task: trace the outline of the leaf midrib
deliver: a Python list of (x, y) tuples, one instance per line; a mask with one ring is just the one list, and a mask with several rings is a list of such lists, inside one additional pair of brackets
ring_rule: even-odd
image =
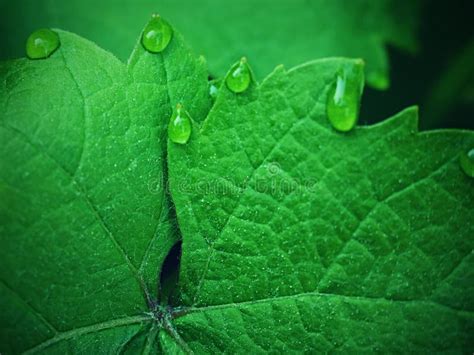
[(287, 300), (292, 300), (307, 297), (312, 297), (339, 298), (345, 300), (356, 300), (364, 302), (381, 302), (407, 304), (423, 304), (438, 307), (459, 314), (468, 316), (469, 315), (474, 316), (474, 311), (459, 309), (428, 299), (415, 299), (411, 300), (395, 299), (380, 297), (373, 297), (363, 296), (347, 295), (328, 293), (324, 293), (315, 291), (283, 296), (272, 297), (246, 301), (198, 307), (191, 307), (179, 310), (177, 310), (174, 320), (190, 314), (216, 310), (234, 308), (239, 309), (246, 306), (250, 306)]
[[(401, 300), (378, 297), (374, 297), (343, 295), (327, 293), (322, 293), (315, 291), (291, 295), (274, 297), (255, 300), (199, 307), (193, 307), (182, 310), (177, 308), (174, 319), (178, 319), (188, 315), (210, 311), (216, 311), (226, 309), (240, 309), (244, 307), (287, 300), (295, 300), (306, 297), (314, 297), (335, 298), (343, 300), (354, 300), (371, 303), (376, 302), (408, 304), (423, 304), (437, 307), (464, 316), (474, 316), (474, 311), (469, 311), (457, 309), (431, 300)], [(124, 317), (77, 328), (72, 329), (68, 331), (59, 333), (53, 337), (25, 351), (24, 354), (31, 354), (42, 350), (61, 341), (98, 331), (134, 324), (154, 321), (153, 315), (149, 314), (140, 315)], [(171, 323), (167, 322), (164, 328), (184, 351), (190, 348), (179, 335)]]
[[(354, 300), (366, 303), (375, 303), (373, 302), (392, 304), (403, 304), (407, 305), (412, 304), (431, 306), (435, 307), (439, 309), (451, 312), (461, 316), (470, 317), (474, 317), (474, 311), (458, 309), (440, 303), (433, 300), (426, 299), (422, 300), (413, 300), (391, 299), (380, 297), (354, 296), (352, 295), (343, 295), (328, 293), (323, 293), (316, 291), (297, 294), (259, 299), (258, 300), (254, 300), (207, 306), (199, 307), (192, 307), (185, 309), (177, 309), (173, 319), (178, 319), (190, 315), (199, 313), (216, 311), (228, 309), (235, 309), (240, 310), (244, 308), (266, 303), (270, 304), (274, 302), (289, 300), (289, 301), (307, 297), (324, 298), (332, 299), (333, 298), (345, 301), (354, 301)], [(181, 336), (177, 338), (167, 329), (171, 334), (173, 338), (182, 349), (190, 348)]]
[(90, 211), (105, 233), (110, 239), (117, 250), (124, 259), (127, 265), (137, 282), (139, 287), (143, 293), (146, 301), (148, 302), (150, 298), (149, 294), (143, 279), (134, 266), (123, 249), (105, 223), (102, 217), (89, 198), (84, 188), (79, 184), (74, 176), (58, 161), (44, 149), (30, 140), (24, 133), (16, 128), (9, 125), (4, 122), (0, 127), (8, 129), (17, 135), (38, 152), (43, 155), (56, 165), (60, 171), (70, 179), (71, 185), (75, 188), (88, 207)]
[[(419, 184), (431, 178), (448, 165), (459, 158), (455, 156), (450, 159), (444, 161), (437, 167), (427, 175), (417, 180), (386, 196), (381, 200), (376, 201), (376, 202), (359, 222), (355, 230), (351, 235), (352, 236), (358, 231), (368, 217), (382, 205), (387, 205), (387, 202)], [(199, 293), (204, 282), (212, 259), (215, 253), (214, 245), (223, 233), (234, 214), (240, 205), (240, 200), (248, 186), (247, 184), (238, 199), (234, 207), (222, 227), (217, 236), (209, 245), (209, 253), (196, 289), (191, 307), (195, 306), (198, 300)], [(292, 125), (288, 128), (276, 142), (274, 146), (268, 152), (257, 167), (252, 167), (252, 171), (247, 181), (251, 181), (255, 174), (278, 147), (281, 143), (292, 131), (298, 124), (308, 119), (308, 115), (295, 120)], [(330, 265), (325, 269), (328, 270), (335, 263), (339, 254), (343, 251), (345, 247), (352, 239), (352, 237), (346, 240), (332, 260)], [(393, 134), (404, 126), (399, 126), (396, 130), (392, 131)], [(413, 134), (423, 134), (419, 132), (413, 132)], [(288, 107), (292, 108), (290, 104), (287, 102)], [(359, 127), (362, 128), (371, 128), (371, 126), (366, 127)], [(322, 277), (320, 283), (324, 279)]]
[(210, 251), (208, 255), (205, 265), (193, 298), (193, 305), (195, 305), (197, 301), (201, 287), (207, 274), (210, 263), (215, 251), (214, 245), (225, 231), (230, 220), (233, 217), (241, 202), (241, 197), (246, 193), (244, 192), (248, 189), (250, 181), (254, 178), (255, 174), (267, 161), (267, 160), (280, 145), (283, 140), (292, 132), (294, 128), (303, 123), (309, 117), (305, 116), (307, 117), (297, 118), (275, 143), (274, 145), (268, 152), (257, 167), (252, 167), (252, 172), (247, 180), (249, 183), (246, 185), (235, 204), (233, 209), (224, 223), (218, 235), (209, 246)]
[(129, 325), (140, 323), (149, 322), (153, 321), (153, 317), (147, 314), (145, 315), (140, 315), (123, 317), (82, 327), (72, 329), (68, 331), (59, 333), (53, 337), (25, 351), (24, 354), (30, 354), (35, 353), (44, 349), (61, 341), (70, 339), (79, 336), (103, 330)]

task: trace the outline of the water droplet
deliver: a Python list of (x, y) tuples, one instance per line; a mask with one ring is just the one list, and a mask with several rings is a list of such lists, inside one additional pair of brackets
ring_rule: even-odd
[(153, 15), (152, 18), (145, 27), (143, 31), (142, 38), (142, 44), (146, 50), (150, 51), (148, 52), (158, 53), (164, 50), (168, 45), (173, 35), (173, 29), (161, 16), (157, 15)]
[(250, 69), (247, 62), (247, 60), (244, 56), (240, 61), (240, 62), (236, 64), (232, 67), (230, 72), (226, 78), (226, 84), (228, 88), (232, 91), (236, 93), (241, 93), (245, 91), (249, 87), (251, 80), (251, 76)]
[(362, 84), (361, 77), (356, 74), (355, 69), (346, 69), (342, 73), (338, 74), (335, 82), (329, 92), (327, 103), (327, 115), (330, 122), (336, 130), (344, 132), (350, 131), (356, 124), (358, 119), (360, 98), (362, 90)]
[(168, 133), (169, 139), (175, 143), (182, 144), (187, 143), (191, 134), (192, 128), (191, 119), (189, 115), (182, 106), (181, 104), (178, 104), (170, 120), (168, 127)]
[(28, 38), (26, 44), (26, 52), (27, 56), (31, 59), (40, 59), (49, 57), (60, 45), (60, 41), (59, 37), (57, 33), (49, 29), (39, 29), (32, 33)]
[(214, 99), (216, 98), (218, 94), (218, 90), (217, 86), (213, 83), (211, 83), (209, 87), (209, 95)]
[(460, 164), (463, 171), (470, 177), (474, 177), (474, 148), (473, 148), (469, 150), (469, 151), (461, 153), (460, 158)]

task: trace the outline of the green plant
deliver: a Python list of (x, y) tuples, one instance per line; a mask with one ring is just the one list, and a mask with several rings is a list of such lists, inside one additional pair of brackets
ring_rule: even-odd
[[(377, 125), (356, 127), (345, 134), (335, 130), (328, 119), (332, 112), (356, 112), (364, 80), (363, 61), (343, 58), (319, 59), (288, 70), (280, 65), (259, 84), (251, 73), (236, 87), (227, 80), (244, 61), (235, 64), (222, 80), (209, 82), (205, 59), (194, 56), (176, 30), (162, 52), (150, 53), (138, 42), (126, 65), (92, 43), (70, 33), (57, 30), (61, 45), (40, 60), (20, 59), (0, 64), (2, 167), (0, 171), (1, 266), (0, 271), (0, 344), (2, 353), (33, 352), (59, 353), (290, 352), (314, 351), (371, 352), (470, 352), (473, 347), (473, 288), (474, 182), (459, 163), (459, 156), (474, 147), (474, 135), (471, 131), (449, 130), (417, 133), (417, 108), (410, 108)], [(167, 138), (169, 118), (190, 117), (192, 129), (188, 139), (175, 143)], [(183, 240), (178, 282), (161, 270), (168, 253)], [(342, 92), (352, 98), (335, 111), (327, 111), (340, 77), (351, 82)]]
[(133, 47), (136, 35), (150, 14), (158, 8), (161, 14), (171, 20), (198, 53), (204, 54), (209, 62), (210, 74), (219, 77), (225, 74), (230, 63), (240, 56), (247, 55), (252, 62), (258, 78), (262, 78), (278, 64), (284, 64), (291, 67), (306, 61), (331, 56), (361, 57), (367, 62), (368, 84), (378, 88), (387, 88), (389, 83), (389, 66), (385, 47), (389, 44), (413, 53), (417, 47), (415, 36), (420, 1), (368, 0), (353, 0), (349, 2), (342, 0), (309, 0), (277, 1), (261, 0), (257, 3), (251, 0), (242, 0), (238, 2), (229, 2), (223, 7), (221, 0), (208, 0), (197, 3), (193, 0), (142, 0), (118, 2), (114, 0), (94, 1), (22, 0), (18, 3), (5, 1), (2, 21), (9, 35), (6, 39), (9, 45), (3, 47), (4, 52), (0, 59), (23, 55), (23, 40), (32, 31), (44, 26), (67, 29), (94, 41), (125, 61)]

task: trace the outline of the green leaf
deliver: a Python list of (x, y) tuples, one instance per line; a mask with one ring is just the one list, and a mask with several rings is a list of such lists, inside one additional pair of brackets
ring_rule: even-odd
[(186, 306), (174, 324), (184, 343), (198, 353), (267, 351), (281, 353), (300, 351), (333, 352), (468, 352), (473, 348), (474, 304), (472, 297), (474, 281), (474, 180), (463, 173), (458, 163), (459, 153), (474, 146), (474, 132), (449, 130), (417, 133), (417, 108), (411, 108), (380, 124), (357, 128), (346, 134), (335, 132), (326, 116), (326, 98), (338, 74), (347, 67), (362, 76), (361, 61), (344, 59), (326, 59), (309, 63), (288, 71), (280, 66), (259, 85), (254, 83), (244, 94), (235, 94), (222, 85), (215, 103), (203, 124), (195, 126), (189, 142), (185, 147), (169, 143), (169, 179), (183, 241), (179, 304)]
[(152, 311), (156, 302), (161, 264), (178, 237), (170, 201), (166, 194), (166, 128), (172, 106), (181, 101), (195, 118), (203, 117), (207, 113), (210, 102), (205, 64), (191, 55), (178, 34), (163, 54), (151, 54), (137, 46), (127, 66), (93, 44), (70, 33), (59, 31), (61, 47), (44, 61), (23, 59), (1, 63), (0, 118), (1, 153), (0, 186), (0, 261), (0, 352), (15, 353), (34, 347), (38, 350), (50, 345), (53, 352), (70, 346), (88, 353), (87, 348), (97, 342), (106, 349), (114, 349), (143, 332), (143, 324), (152, 320), (143, 313)]
[(223, 6), (220, 0), (211, 0), (197, 6), (193, 3), (183, 7), (183, 3), (175, 0), (161, 0), (159, 10), (170, 19), (199, 53), (203, 53), (208, 58), (211, 75), (222, 76), (227, 70), (230, 63), (245, 55), (249, 59), (258, 78), (262, 78), (280, 63), (291, 67), (310, 60), (332, 56), (341, 56), (363, 58), (367, 64), (367, 82), (372, 86), (379, 89), (386, 89), (389, 85), (389, 67), (386, 49), (386, 44), (392, 44), (400, 48), (411, 51), (416, 49), (415, 33), (418, 8), (418, 1), (401, 1), (383, 0), (379, 1), (361, 0), (350, 1), (338, 0), (323, 0), (261, 1), (257, 6), (253, 0), (232, 1)]
[(29, 34), (38, 28), (51, 27), (61, 28), (78, 34), (93, 41), (103, 48), (112, 52), (121, 60), (126, 61), (134, 46), (136, 38), (136, 34), (140, 32), (152, 12), (156, 11), (156, 0), (129, 0), (125, 1), (107, 0), (100, 1), (88, 0), (72, 0), (68, 1), (52, 0), (20, 0), (16, 1), (0, 0), (0, 29), (5, 33), (3, 45), (0, 49), (0, 59), (20, 57), (24, 56), (24, 45)]
[[(60, 30), (61, 47), (46, 60), (15, 60), (0, 64), (1, 151), (0, 192), (0, 352), (4, 353), (30, 352), (60, 353), (168, 353), (345, 351), (350, 352), (468, 352), (474, 346), (471, 335), (474, 328), (473, 304), (474, 182), (459, 169), (458, 154), (474, 145), (473, 132), (451, 130), (416, 133), (417, 113), (412, 108), (380, 124), (341, 134), (331, 129), (326, 116), (326, 97), (340, 71), (349, 67), (362, 82), (362, 61), (338, 58), (314, 61), (288, 71), (280, 66), (260, 84), (253, 82), (245, 92), (236, 94), (228, 90), (224, 81), (213, 82), (220, 87), (215, 101), (211, 102), (205, 64), (191, 54), (177, 32), (162, 54), (150, 54), (137, 45), (127, 65), (83, 39)], [(183, 240), (179, 287), (171, 305), (159, 304), (158, 275), (165, 256), (181, 233)], [(181, 103), (194, 122), (189, 143), (180, 145), (165, 140), (167, 121), (177, 103)], [(169, 182), (179, 224), (174, 219), (172, 205), (162, 183), (156, 186), (156, 181)]]
[(1, 18), (6, 36), (5, 52), (1, 57), (20, 56), (23, 52), (23, 43), (30, 32), (40, 27), (59, 27), (81, 34), (114, 53), (122, 59), (126, 59), (131, 49), (135, 36), (150, 13), (157, 12), (168, 17), (184, 35), (198, 53), (203, 53), (209, 61), (211, 75), (221, 76), (226, 72), (230, 64), (245, 54), (253, 64), (257, 77), (263, 77), (277, 65), (282, 63), (288, 66), (293, 66), (308, 60), (330, 56), (361, 57), (367, 62), (368, 83), (375, 88), (383, 89), (389, 86), (389, 65), (385, 46), (389, 44), (412, 52), (416, 47), (415, 35), (418, 13), (418, 1), (372, 0), (324, 0), (260, 1), (244, 0), (229, 2), (224, 5), (218, 0), (209, 0), (198, 4), (193, 0), (146, 0), (117, 2), (112, 0), (98, 2), (91, 0), (76, 1), (40, 0), (20, 0), (21, 3), (4, 1)]

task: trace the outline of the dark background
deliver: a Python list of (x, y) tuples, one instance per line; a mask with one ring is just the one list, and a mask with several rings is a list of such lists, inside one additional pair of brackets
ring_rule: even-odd
[(411, 55), (393, 48), (389, 47), (390, 71), (391, 87), (385, 91), (378, 91), (366, 86), (362, 104), (361, 111), (362, 123), (377, 122), (398, 112), (402, 108), (412, 105), (418, 105), (420, 109), (420, 129), (439, 128), (465, 128), (474, 129), (474, 1), (451, 0), (453, 1), (425, 1), (420, 12), (420, 25), (418, 36), (420, 47), (418, 53)]

